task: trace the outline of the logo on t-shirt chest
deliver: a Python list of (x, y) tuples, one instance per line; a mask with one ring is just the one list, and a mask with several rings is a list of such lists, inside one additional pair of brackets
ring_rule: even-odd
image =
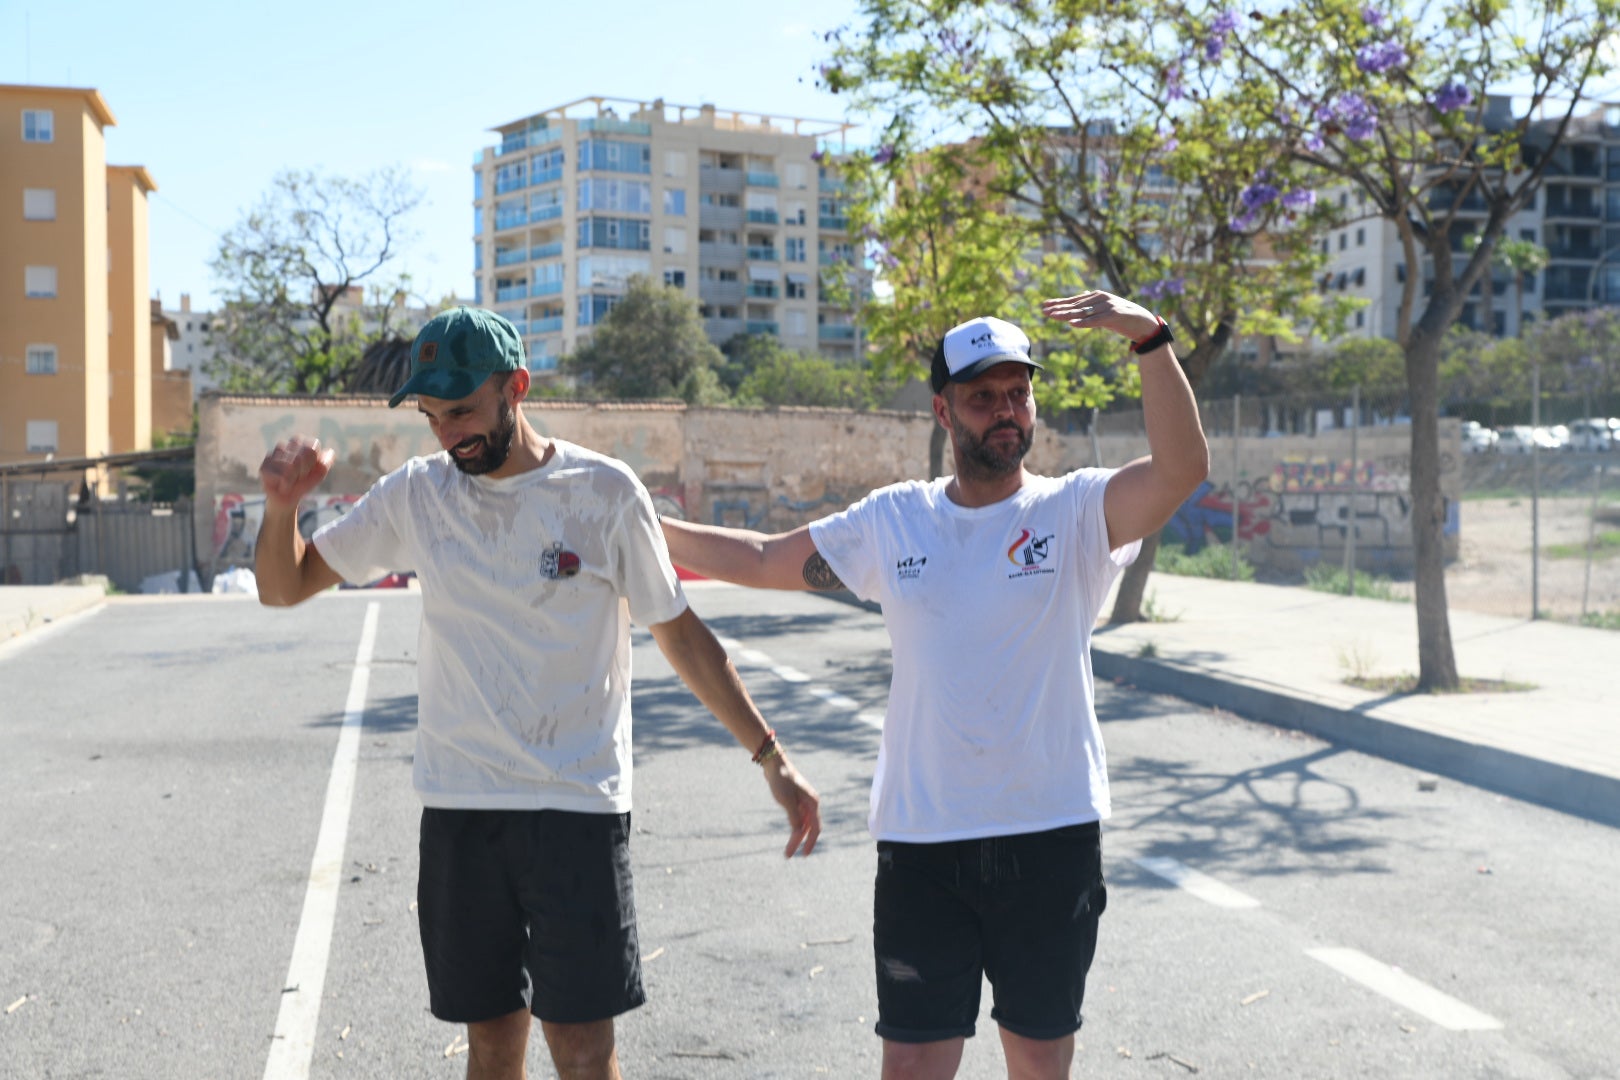
[(1038, 527), (1022, 527), (1017, 530), (1005, 550), (1005, 557), (1013, 568), (1006, 574), (1009, 579), (1031, 577), (1055, 573), (1055, 568), (1047, 564), (1055, 552), (1055, 533)]
[(927, 562), (927, 558), (924, 554), (915, 556), (909, 556), (896, 562), (895, 571), (897, 580), (902, 581), (916, 580), (921, 577)]
[(564, 549), (561, 541), (556, 541), (542, 554), (540, 570), (543, 577), (552, 580), (571, 578), (578, 574), (581, 564), (579, 556), (575, 553)]

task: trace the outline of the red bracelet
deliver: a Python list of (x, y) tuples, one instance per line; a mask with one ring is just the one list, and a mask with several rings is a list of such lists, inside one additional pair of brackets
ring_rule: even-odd
[(767, 730), (767, 735), (753, 755), (751, 760), (756, 764), (761, 763), (766, 752), (773, 744), (776, 740), (776, 733), (773, 727)]
[(1168, 325), (1162, 316), (1155, 315), (1158, 324), (1150, 334), (1143, 337), (1132, 342), (1133, 348), (1137, 347), (1150, 340)]

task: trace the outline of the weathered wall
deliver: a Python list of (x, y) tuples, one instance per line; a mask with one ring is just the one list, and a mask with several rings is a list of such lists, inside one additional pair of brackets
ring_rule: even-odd
[[(649, 488), (660, 511), (707, 522), (783, 531), (840, 508), (880, 485), (925, 475), (933, 417), (926, 413), (861, 413), (824, 409), (710, 410), (668, 405), (609, 404), (591, 405), (529, 402), (524, 414), (539, 431), (612, 455), (631, 465)], [(1212, 439), (1212, 475), (1170, 524), (1172, 537), (1195, 548), (1230, 536), (1233, 492), (1239, 511), (1238, 533), (1254, 561), (1290, 571), (1324, 558), (1340, 558), (1353, 507), (1361, 564), (1399, 569), (1411, 566), (1408, 430), (1400, 427), (1361, 430), (1355, 470), (1349, 466), (1350, 433), (1242, 440), (1234, 473), (1231, 439)], [(337, 451), (337, 461), (322, 490), (305, 504), (299, 520), (306, 532), (345, 510), (378, 478), (413, 456), (438, 449), (425, 421), (412, 409), (389, 410), (382, 399), (248, 398), (208, 394), (201, 399), (197, 473), (199, 559), (206, 574), (251, 561), (262, 505), (256, 469), (270, 446), (295, 433), (314, 436)], [(1093, 464), (1118, 465), (1147, 452), (1145, 436), (1060, 435), (1042, 427), (1027, 463), (1034, 472), (1054, 474)], [(1456, 545), (1455, 501), (1460, 493), (1460, 438), (1455, 422), (1445, 422), (1442, 486), (1452, 503), (1447, 542)]]

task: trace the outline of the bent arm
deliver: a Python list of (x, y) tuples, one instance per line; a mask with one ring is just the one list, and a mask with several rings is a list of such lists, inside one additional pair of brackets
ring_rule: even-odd
[(790, 590), (837, 590), (845, 587), (816, 548), (807, 525), (788, 533), (769, 535), (752, 530), (698, 524), (664, 517), (659, 519), (673, 562), (704, 576), (751, 587)]
[(341, 582), (341, 576), (328, 565), (315, 546), (305, 541), (297, 529), (297, 505), (290, 507), (266, 499), (263, 519), (255, 546), (255, 575), (260, 602), (267, 606), (291, 606)]
[(1208, 475), (1209, 453), (1194, 394), (1169, 344), (1137, 358), (1141, 376), (1143, 409), (1150, 454), (1126, 465), (1110, 479), (1104, 495), (1104, 509), (1110, 546), (1115, 549), (1147, 536), (1162, 527)]
[[(751, 755), (764, 746), (772, 734), (722, 647), (704, 623), (689, 608), (676, 618), (650, 627), (654, 640), (679, 677)], [(785, 753), (777, 753), (763, 763), (766, 780), (774, 799), (786, 810), (790, 824), (790, 837), (784, 854), (791, 857), (798, 848), (807, 856), (813, 849), (820, 831), (819, 796), (788, 762)]]

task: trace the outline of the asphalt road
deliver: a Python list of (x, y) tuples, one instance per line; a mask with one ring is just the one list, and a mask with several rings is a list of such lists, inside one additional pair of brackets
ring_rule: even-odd
[[(338, 593), (285, 612), (228, 597), (131, 599), (0, 654), (0, 1077), (288, 1077), (283, 999), (319, 1000), (306, 1057), (312, 1077), (460, 1077), (460, 1031), (428, 1015), (413, 910), (418, 805), (410, 786), (418, 598), (404, 593)], [(1417, 772), (1313, 740), (1118, 686), (1100, 691), (1117, 809), (1104, 834), (1110, 894), (1075, 1075), (1110, 1077), (1602, 1078), (1620, 1076), (1620, 949), (1614, 937), (1620, 832), (1446, 781), (1424, 791)], [(886, 637), (878, 616), (819, 597), (698, 586), (692, 602), (728, 644), (756, 698), (824, 799), (825, 835), (813, 858), (784, 862), (785, 825), (748, 757), (676, 682), (644, 631), (636, 634), (635, 866), (649, 1004), (619, 1022), (625, 1072), (635, 1078), (871, 1077), (878, 1071), (869, 923), (873, 856), (864, 814), (888, 680)], [(323, 966), (297, 966), (312, 871), (334, 769), (343, 774), (345, 708), (357, 683), (364, 692), (340, 862), (326, 877), (335, 905)], [(1004, 1076), (988, 994), (961, 1076)], [(361, 679), (354, 674), (371, 605), (376, 629)], [(531, 1076), (552, 1075), (537, 1035)]]

